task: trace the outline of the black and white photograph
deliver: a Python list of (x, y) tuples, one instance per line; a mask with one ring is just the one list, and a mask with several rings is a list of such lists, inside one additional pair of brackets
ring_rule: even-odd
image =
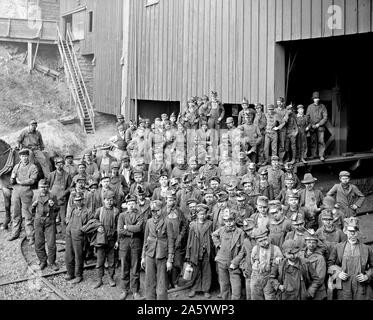
[(248, 300), (304, 300), (312, 313), (314, 301), (373, 300), (373, 141), (372, 137), (373, 53), (373, 0), (0, 0), (0, 301), (119, 301), (140, 317), (171, 318), (194, 315), (232, 317), (254, 304)]

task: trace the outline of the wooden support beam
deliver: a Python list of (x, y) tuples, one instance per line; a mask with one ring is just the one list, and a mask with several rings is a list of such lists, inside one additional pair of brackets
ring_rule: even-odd
[(11, 19), (9, 19), (8, 22), (8, 27), (6, 37), (10, 37), (11, 25)]
[(31, 72), (32, 68), (33, 59), (32, 50), (33, 47), (32, 42), (28, 42), (28, 57), (27, 55), (28, 61), (28, 71)]
[(36, 59), (39, 47), (40, 41), (38, 41), (35, 52), (32, 64), (32, 69), (34, 69)]

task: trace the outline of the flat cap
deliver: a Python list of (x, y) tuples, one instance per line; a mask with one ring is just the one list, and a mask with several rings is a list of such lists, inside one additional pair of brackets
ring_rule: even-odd
[(279, 157), (277, 155), (273, 155), (271, 158), (271, 161), (279, 161)]
[(46, 179), (41, 179), (38, 183), (38, 187), (49, 187), (49, 184), (48, 184)]
[(342, 171), (339, 173), (339, 177), (345, 176), (350, 177), (350, 173), (347, 171)]
[(109, 190), (105, 192), (104, 191), (103, 198), (106, 199), (111, 199), (115, 197), (115, 195), (113, 191)]
[(259, 196), (257, 199), (257, 205), (268, 206), (269, 202), (269, 199), (265, 196)]
[(30, 125), (35, 124), (37, 124), (37, 121), (34, 119), (29, 122)]
[(57, 159), (56, 157), (54, 161), (55, 163), (56, 164), (60, 163), (64, 164), (65, 162), (63, 158), (61, 157), (57, 157)]
[(137, 198), (133, 195), (130, 194), (126, 196), (125, 201), (126, 203), (131, 202), (137, 202)]
[(19, 151), (19, 155), (29, 155), (29, 150), (27, 149), (22, 149)]
[(84, 198), (83, 194), (79, 192), (75, 194), (74, 201), (77, 201), (85, 199)]
[(201, 211), (207, 212), (209, 211), (209, 207), (205, 204), (198, 204), (196, 207), (197, 212), (203, 212)]
[(252, 236), (254, 238), (257, 240), (268, 237), (269, 231), (267, 228), (258, 228), (254, 230)]
[(151, 201), (150, 205), (150, 209), (153, 211), (158, 211), (162, 209), (162, 202), (159, 200), (153, 200), (155, 201)]
[(282, 248), (283, 252), (291, 253), (295, 253), (294, 254), (300, 251), (300, 248), (296, 240), (287, 240), (283, 242)]
[(229, 117), (226, 119), (226, 123), (234, 123), (234, 121), (233, 117)]
[(85, 181), (86, 183), (87, 177), (85, 175), (79, 174), (78, 176), (77, 174), (76, 181)]
[(120, 167), (118, 162), (115, 161), (111, 163), (110, 167), (111, 169), (116, 168), (118, 168), (119, 170)]

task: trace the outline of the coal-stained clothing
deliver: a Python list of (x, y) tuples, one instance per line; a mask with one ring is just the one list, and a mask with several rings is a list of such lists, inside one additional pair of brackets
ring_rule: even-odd
[(274, 200), (275, 198), (275, 194), (273, 186), (268, 181), (262, 182), (263, 181), (258, 181), (256, 184), (255, 189), (259, 194), (259, 195), (267, 197), (270, 200)]
[(307, 249), (305, 249), (301, 250), (299, 256), (300, 258), (308, 260), (313, 268), (316, 272), (320, 279), (319, 280), (320, 285), (319, 286), (315, 292), (313, 299), (314, 300), (325, 300), (327, 297), (326, 289), (325, 284), (326, 271), (327, 271), (326, 263), (322, 250), (318, 250), (318, 248), (313, 252), (307, 252)]
[(273, 186), (274, 196), (276, 198), (284, 186), (283, 185), (283, 180), (284, 172), (280, 169), (274, 169), (273, 167), (269, 167), (268, 170), (268, 182)]
[(296, 120), (298, 129), (297, 144), (297, 158), (300, 159), (306, 159), (307, 157), (308, 148), (307, 139), (307, 135), (306, 128), (308, 127), (309, 123), (309, 118), (305, 115), (301, 116), (297, 115)]
[(45, 148), (41, 133), (37, 130), (34, 131), (36, 132), (32, 132), (28, 129), (24, 130), (24, 132), (23, 130), (17, 140), (18, 144), (20, 147), (20, 149), (25, 148), (32, 150), (32, 151), (37, 150), (44, 150)]
[[(27, 237), (29, 240), (33, 239), (34, 235), (33, 217), (31, 211), (33, 192), (31, 188), (35, 183), (37, 179), (38, 171), (37, 167), (29, 162), (25, 165), (20, 162), (12, 169), (11, 179), (11, 183), (13, 179), (13, 189), (11, 199), (12, 225), (12, 236), (18, 237), (21, 231), (22, 217), (25, 219), (25, 228)], [(19, 183), (15, 181), (18, 179)]]
[(343, 242), (347, 240), (347, 237), (345, 233), (341, 230), (334, 227), (333, 228), (332, 230), (328, 230), (323, 226), (317, 230), (315, 234), (323, 243), (326, 247), (327, 251), (326, 252), (326, 258), (328, 258), (331, 252), (336, 245), (338, 243), (339, 243)]
[[(119, 256), (121, 260), (121, 278), (123, 286), (122, 290), (128, 291), (130, 288), (133, 293), (138, 292), (140, 287), (140, 265), (142, 245), (144, 221), (144, 217), (141, 211), (136, 209), (132, 211), (127, 211), (120, 213), (118, 221), (118, 228), (117, 228), (119, 248)], [(125, 225), (127, 229), (123, 229)]]
[(81, 208), (73, 208), (69, 217), (67, 217), (67, 222), (65, 244), (65, 262), (68, 275), (78, 277), (82, 277), (83, 273), (84, 258), (83, 251), (83, 247), (85, 238), (81, 228), (88, 223), (89, 219), (89, 213), (86, 207)]
[[(327, 263), (328, 267), (336, 266), (341, 268), (343, 272), (347, 273), (349, 275), (348, 279), (342, 282), (341, 289), (336, 289), (337, 293), (337, 300), (368, 300), (372, 299), (372, 288), (369, 283), (373, 277), (373, 253), (370, 247), (360, 242), (353, 245), (349, 241), (345, 241), (337, 244), (333, 249), (330, 255)], [(358, 282), (356, 276), (361, 273), (368, 276), (368, 280), (364, 282)]]
[(287, 234), (289, 232), (292, 230), (292, 226), (291, 222), (288, 218), (284, 216), (284, 217), (277, 221), (273, 218), (271, 218), (268, 228), (269, 228), (269, 232), (270, 242), (275, 245), (281, 248)]
[(306, 115), (309, 120), (309, 126), (318, 124), (320, 126), (314, 130), (312, 127), (310, 128), (311, 142), (311, 150), (312, 156), (316, 156), (317, 148), (320, 156), (324, 156), (325, 148), (324, 134), (325, 130), (325, 125), (328, 119), (328, 115), (326, 107), (322, 104), (317, 105), (313, 104), (308, 106)]
[(273, 288), (277, 291), (279, 291), (279, 285), (283, 285), (285, 289), (284, 293), (279, 292), (278, 300), (309, 300), (314, 298), (317, 291), (321, 284), (321, 279), (312, 265), (311, 262), (305, 259), (297, 258), (294, 265), (290, 264), (287, 258), (281, 261), (279, 265), (272, 269), (271, 274), (271, 280)]
[(351, 206), (356, 204), (357, 208), (361, 207), (365, 199), (364, 195), (354, 184), (348, 184), (347, 188), (340, 184), (336, 184), (328, 191), (327, 196), (333, 197), (336, 201), (336, 203), (340, 204), (341, 208), (344, 212), (346, 218), (353, 216), (356, 216), (357, 210), (352, 209)]

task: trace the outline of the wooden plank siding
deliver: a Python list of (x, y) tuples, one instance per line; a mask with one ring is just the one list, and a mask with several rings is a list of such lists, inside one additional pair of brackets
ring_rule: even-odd
[[(172, 101), (181, 101), (182, 109), (188, 97), (209, 94), (210, 90), (217, 90), (222, 103), (240, 103), (244, 95), (251, 102), (273, 103), (276, 95), (284, 95), (284, 85), (278, 82), (283, 76), (285, 54), (275, 42), (325, 37), (367, 32), (372, 31), (372, 0), (160, 0), (158, 4), (145, 6), (147, 0), (131, 0), (131, 4), (135, 9), (138, 18), (135, 27), (140, 38), (138, 42), (137, 59), (139, 77), (137, 95), (131, 90), (130, 99)], [(328, 21), (331, 16), (328, 10), (333, 4), (342, 7), (342, 30), (331, 30), (328, 26)], [(130, 44), (130, 50), (134, 51), (134, 45)]]

